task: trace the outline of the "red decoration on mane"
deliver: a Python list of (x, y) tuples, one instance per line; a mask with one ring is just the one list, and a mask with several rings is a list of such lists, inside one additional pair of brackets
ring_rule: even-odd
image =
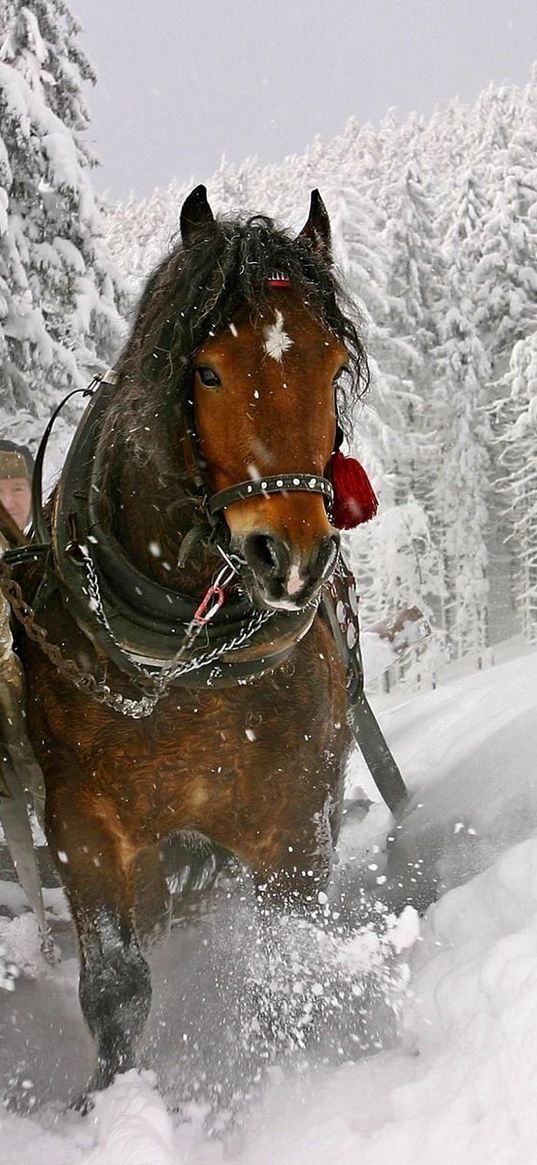
[(367, 474), (361, 464), (355, 459), (336, 451), (331, 457), (331, 476), (334, 493), (334, 500), (332, 506), (332, 524), (339, 529), (350, 529), (373, 518), (377, 514), (378, 500)]

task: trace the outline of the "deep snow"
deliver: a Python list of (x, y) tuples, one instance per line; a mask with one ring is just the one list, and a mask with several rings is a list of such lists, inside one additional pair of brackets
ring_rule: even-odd
[[(386, 809), (375, 803), (364, 818), (360, 787), (371, 791), (359, 757), (353, 761), (335, 904), (345, 920), (370, 910), (370, 925), (353, 936), (311, 928), (276, 928), (271, 952), (260, 950), (248, 883), (221, 887), (197, 921), (176, 925), (169, 943), (154, 954), (155, 1002), (142, 1058), (151, 1071), (126, 1074), (101, 1096), (87, 1118), (65, 1110), (67, 1098), (83, 1086), (91, 1063), (91, 1046), (80, 1019), (76, 997), (76, 963), (61, 891), (47, 891), (47, 903), (65, 958), (52, 972), (40, 961), (33, 918), (25, 914), (18, 889), (3, 883), (0, 896), (16, 917), (0, 920), (5, 974), (19, 973), (0, 994), (0, 1088), (7, 1098), (0, 1125), (3, 1165), (218, 1165), (229, 1160), (241, 1165), (319, 1165), (336, 1160), (341, 1165), (445, 1165), (527, 1165), (535, 1159), (537, 1112), (534, 1097), (537, 1062), (537, 654), (529, 652), (474, 675), (452, 679), (436, 691), (381, 705), (382, 725), (415, 794), (414, 805), (386, 860), (383, 843), (391, 825)], [(409, 902), (424, 906), (436, 894), (439, 898), (420, 920)], [(399, 921), (386, 924), (387, 910), (407, 907)], [(272, 1035), (263, 1028), (272, 1017)]]

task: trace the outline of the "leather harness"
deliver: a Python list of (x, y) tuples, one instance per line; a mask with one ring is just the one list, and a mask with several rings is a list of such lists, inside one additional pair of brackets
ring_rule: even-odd
[[(60, 590), (63, 602), (85, 635), (145, 694), (137, 701), (118, 695), (104, 700), (128, 716), (148, 716), (170, 684), (184, 684), (190, 687), (225, 686), (244, 683), (282, 664), (310, 629), (319, 609), (330, 626), (346, 668), (350, 725), (372, 775), (388, 807), (398, 815), (408, 802), (405, 784), (365, 695), (359, 640), (358, 604), (353, 577), (340, 556), (332, 577), (323, 585), (321, 597), (301, 611), (255, 611), (246, 595), (232, 594), (218, 620), (203, 627), (203, 650), (187, 641), (199, 601), (161, 585), (133, 567), (114, 536), (101, 529), (94, 500), (98, 488), (96, 454), (101, 421), (115, 389), (116, 375), (112, 372), (95, 380), (86, 393), (92, 396), (70, 448), (54, 500), (50, 540), (42, 509), (41, 476), (46, 445), (57, 410), (46, 429), (38, 452), (34, 480), (34, 510), (36, 531), (43, 541), (7, 552), (4, 560), (12, 565), (46, 555), (42, 577), (34, 601), (34, 609), (46, 606), (53, 591)], [(330, 501), (332, 484), (325, 478), (297, 473), (241, 483), (204, 500), (210, 523), (232, 500), (286, 490), (302, 490), (322, 493)]]
[[(85, 635), (136, 685), (146, 687), (168, 672), (167, 683), (193, 686), (224, 686), (247, 681), (283, 663), (313, 624), (319, 605), (318, 599), (300, 611), (255, 611), (246, 595), (231, 593), (218, 619), (203, 628), (203, 651), (197, 643), (185, 648), (185, 636), (200, 601), (162, 585), (134, 567), (112, 533), (103, 530), (98, 516), (99, 474), (98, 440), (103, 419), (116, 389), (116, 375), (113, 369), (90, 385), (91, 397), (68, 452), (53, 503), (50, 533), (50, 554), (35, 605), (42, 611), (53, 590), (60, 589), (64, 605)], [(331, 481), (319, 475), (293, 473), (239, 483), (204, 499), (208, 522), (212, 524), (215, 542), (224, 523), (216, 516), (234, 500), (289, 491), (320, 492), (329, 502), (332, 497)], [(41, 509), (41, 477), (45, 448), (51, 430), (47, 427), (36, 461), (34, 508), (36, 528), (41, 537), (48, 531)], [(201, 481), (202, 466), (196, 453), (197, 477)], [(173, 670), (173, 661), (181, 651), (181, 666)]]

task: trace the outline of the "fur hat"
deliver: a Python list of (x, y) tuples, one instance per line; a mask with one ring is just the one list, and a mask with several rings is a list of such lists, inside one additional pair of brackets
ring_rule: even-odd
[(25, 478), (31, 483), (34, 465), (33, 457), (27, 448), (5, 439), (0, 439), (0, 478)]

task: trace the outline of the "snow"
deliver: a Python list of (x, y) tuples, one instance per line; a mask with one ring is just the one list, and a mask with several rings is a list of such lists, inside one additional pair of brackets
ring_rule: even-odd
[[(362, 636), (368, 678), (390, 671), (390, 682), (441, 682), (441, 688), (416, 696), (377, 696), (380, 719), (415, 796), (405, 820), (395, 828), (359, 757), (353, 758), (335, 888), (319, 898), (317, 924), (274, 923), (261, 941), (247, 879), (225, 885), (210, 895), (206, 913), (176, 924), (169, 943), (153, 953), (154, 1006), (141, 1052), (142, 1072), (128, 1072), (100, 1096), (86, 1118), (66, 1107), (90, 1077), (93, 1051), (78, 1008), (76, 947), (62, 890), (46, 890), (45, 907), (63, 960), (52, 969), (41, 956), (37, 928), (18, 885), (0, 882), (0, 1140), (4, 1165), (269, 1164), (399, 1164), (525, 1165), (535, 1158), (537, 811), (537, 655), (526, 648), (485, 671), (468, 674), (477, 659), (488, 668), (492, 643), (514, 630), (514, 611), (529, 643), (537, 637), (535, 269), (536, 211), (535, 131), (536, 73), (527, 88), (488, 89), (471, 110), (453, 104), (444, 114), (399, 125), (391, 113), (377, 130), (350, 123), (342, 136), (278, 167), (222, 167), (211, 183), (216, 206), (227, 213), (267, 210), (279, 221), (292, 225), (308, 184), (321, 186), (331, 215), (336, 259), (362, 305), (373, 371), (373, 390), (354, 422), (361, 456), (380, 488), (382, 516), (348, 539), (360, 583), (365, 626), (417, 602), (434, 629), (426, 644), (393, 662), (393, 649), (376, 634)], [(86, 383), (95, 366), (110, 363), (120, 341), (119, 312), (128, 308), (103, 238), (100, 212), (86, 173), (92, 157), (82, 132), (87, 122), (80, 86), (93, 72), (76, 44), (78, 27), (62, 4), (52, 3), (45, 23), (27, 8), (10, 12), (0, 65), (3, 123), (0, 147), (0, 347), (5, 373), (3, 434), (34, 447), (49, 409), (68, 385)], [(109, 238), (132, 292), (166, 250), (185, 191), (176, 185), (145, 203), (107, 211)], [(265, 334), (265, 355), (281, 363), (291, 343), (280, 311)], [(66, 413), (57, 426), (46, 468), (47, 485), (54, 479), (75, 418)]]
[(113, 1086), (98, 1098), (93, 1119), (95, 1126), (97, 1144), (95, 1150), (86, 1159), (87, 1165), (149, 1165), (175, 1165), (177, 1158), (174, 1151), (172, 1122), (162, 1102), (155, 1093), (148, 1073), (141, 1077), (132, 1070), (115, 1082)]
[[(323, 1165), (336, 1159), (339, 1165), (453, 1165), (526, 1165), (533, 1160), (537, 1129), (534, 1083), (537, 1072), (537, 717), (537, 653), (528, 651), (483, 672), (449, 678), (440, 689), (405, 700), (385, 697), (378, 706), (381, 722), (414, 792), (412, 806), (386, 857), (385, 841), (391, 818), (377, 799), (364, 816), (365, 771), (359, 756), (353, 757), (341, 850), (340, 891), (331, 897), (332, 907), (358, 904), (364, 886), (375, 923), (350, 934), (306, 925), (291, 934), (283, 922), (274, 930), (272, 951), (263, 954), (255, 940), (248, 893), (242, 881), (215, 893), (221, 897), (195, 922), (175, 927), (169, 942), (154, 954), (155, 1001), (143, 1057), (152, 1070), (126, 1073), (99, 1097), (86, 1118), (64, 1108), (72, 1088), (81, 1088), (91, 1063), (91, 1048), (76, 1006), (76, 961), (65, 932), (65, 907), (59, 891), (46, 901), (64, 949), (64, 961), (51, 970), (39, 958), (36, 927), (11, 889), (11, 921), (3, 919), (0, 941), (19, 970), (11, 991), (0, 991), (0, 1081), (8, 1101), (0, 1121), (3, 1165), (225, 1165)], [(276, 997), (287, 1010), (287, 1026), (273, 1028), (274, 1049), (265, 1061), (258, 1056), (263, 1009)], [(292, 1029), (303, 1034), (302, 1043), (286, 1039)], [(0, 903), (10, 895), (6, 884), (0, 887)], [(308, 1016), (318, 1018), (308, 1037)], [(422, 917), (411, 904), (421, 898)], [(331, 913), (324, 897), (319, 912)]]

